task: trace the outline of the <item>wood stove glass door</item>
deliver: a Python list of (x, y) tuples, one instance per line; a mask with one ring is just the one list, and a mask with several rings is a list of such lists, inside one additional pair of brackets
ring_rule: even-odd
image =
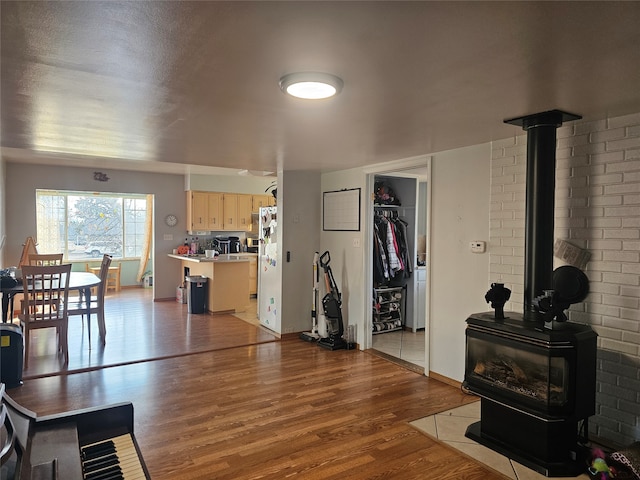
[(473, 390), (487, 396), (494, 395), (499, 398), (518, 398), (521, 402), (542, 412), (549, 412), (567, 405), (569, 392), (569, 357), (564, 355), (567, 350), (560, 349), (556, 351), (545, 348), (473, 332), (467, 332), (467, 351), (465, 380)]

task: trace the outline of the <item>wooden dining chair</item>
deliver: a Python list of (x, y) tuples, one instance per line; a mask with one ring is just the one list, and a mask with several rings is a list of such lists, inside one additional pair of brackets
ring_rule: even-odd
[[(107, 280), (112, 259), (111, 256), (105, 254), (102, 260), (99, 275), (100, 283), (97, 287), (97, 291), (96, 295), (86, 299), (81, 296), (69, 300), (69, 316), (75, 316), (80, 315), (84, 322), (84, 315), (88, 313), (89, 317), (87, 323), (89, 343), (91, 342), (91, 314), (97, 314), (98, 322), (99, 326), (104, 325), (104, 299), (107, 286)], [(100, 336), (104, 345), (106, 332), (101, 331)]]
[(71, 263), (62, 265), (40, 266), (24, 265), (22, 268), (24, 292), (24, 300), (22, 310), (18, 317), (23, 331), (25, 348), (24, 369), (28, 368), (31, 334), (32, 329), (55, 328), (57, 333), (59, 350), (63, 353), (66, 365), (69, 359), (68, 354), (67, 334), (68, 330), (68, 309), (67, 309)]
[(107, 281), (107, 290), (112, 289), (117, 292), (119, 292), (121, 287), (120, 283), (121, 269), (121, 263), (116, 263), (109, 269)]
[[(36, 266), (43, 266), (58, 265), (62, 264), (63, 257), (63, 253), (48, 254), (32, 253), (27, 254), (27, 265)], [(24, 306), (24, 299), (21, 302), (21, 312)]]
[(28, 254), (28, 264), (31, 265), (43, 266), (58, 265), (62, 264), (63, 258), (63, 253), (57, 253), (53, 254)]
[(6, 393), (6, 389), (5, 384), (0, 383), (0, 464), (1, 478), (5, 479), (5, 471), (9, 472), (8, 478), (21, 478), (21, 474), (25, 472), (29, 472), (30, 466), (30, 455), (25, 454), (28, 435), (28, 429), (18, 428), (14, 424), (12, 418), (12, 413), (17, 413), (19, 418), (22, 419), (22, 413), (27, 411), (22, 407), (17, 405)]

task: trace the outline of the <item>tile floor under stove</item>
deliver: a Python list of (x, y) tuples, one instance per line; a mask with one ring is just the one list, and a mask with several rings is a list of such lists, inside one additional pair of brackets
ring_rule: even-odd
[[(414, 421), (410, 424), (421, 431), (439, 440), (499, 472), (513, 480), (539, 480), (552, 478), (540, 474), (496, 452), (465, 437), (464, 435), (468, 426), (480, 419), (480, 401)], [(589, 480), (588, 474), (583, 474), (577, 477), (569, 477), (581, 480)], [(562, 477), (566, 480), (568, 477)]]

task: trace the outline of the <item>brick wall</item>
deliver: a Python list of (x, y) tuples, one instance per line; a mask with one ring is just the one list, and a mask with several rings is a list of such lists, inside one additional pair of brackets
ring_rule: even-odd
[[(624, 445), (640, 440), (640, 113), (593, 122), (571, 122), (557, 129), (557, 156), (555, 218), (555, 236), (589, 252), (591, 256), (584, 270), (590, 281), (590, 292), (585, 302), (571, 307), (568, 318), (572, 321), (590, 324), (598, 334), (597, 413), (590, 420), (590, 433), (615, 445)], [(504, 282), (512, 291), (511, 300), (504, 309), (523, 312), (525, 183), (526, 165), (526, 132), (514, 126), (514, 137), (494, 142), (492, 146), (491, 225), (489, 246), (490, 260), (490, 282)], [(563, 264), (556, 259), (556, 266)]]

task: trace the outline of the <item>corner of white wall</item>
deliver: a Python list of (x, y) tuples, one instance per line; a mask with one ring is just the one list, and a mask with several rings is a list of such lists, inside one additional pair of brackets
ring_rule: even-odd
[(482, 144), (436, 154), (432, 157), (430, 246), (430, 252), (428, 261), (430, 297), (429, 313), (430, 325), (430, 371), (457, 381), (462, 381), (464, 376), (466, 320), (470, 314), (487, 310), (484, 296), (488, 287), (489, 253), (477, 254), (471, 253), (469, 243), (475, 240), (488, 241), (490, 230), (489, 214), (490, 208), (491, 144)]

